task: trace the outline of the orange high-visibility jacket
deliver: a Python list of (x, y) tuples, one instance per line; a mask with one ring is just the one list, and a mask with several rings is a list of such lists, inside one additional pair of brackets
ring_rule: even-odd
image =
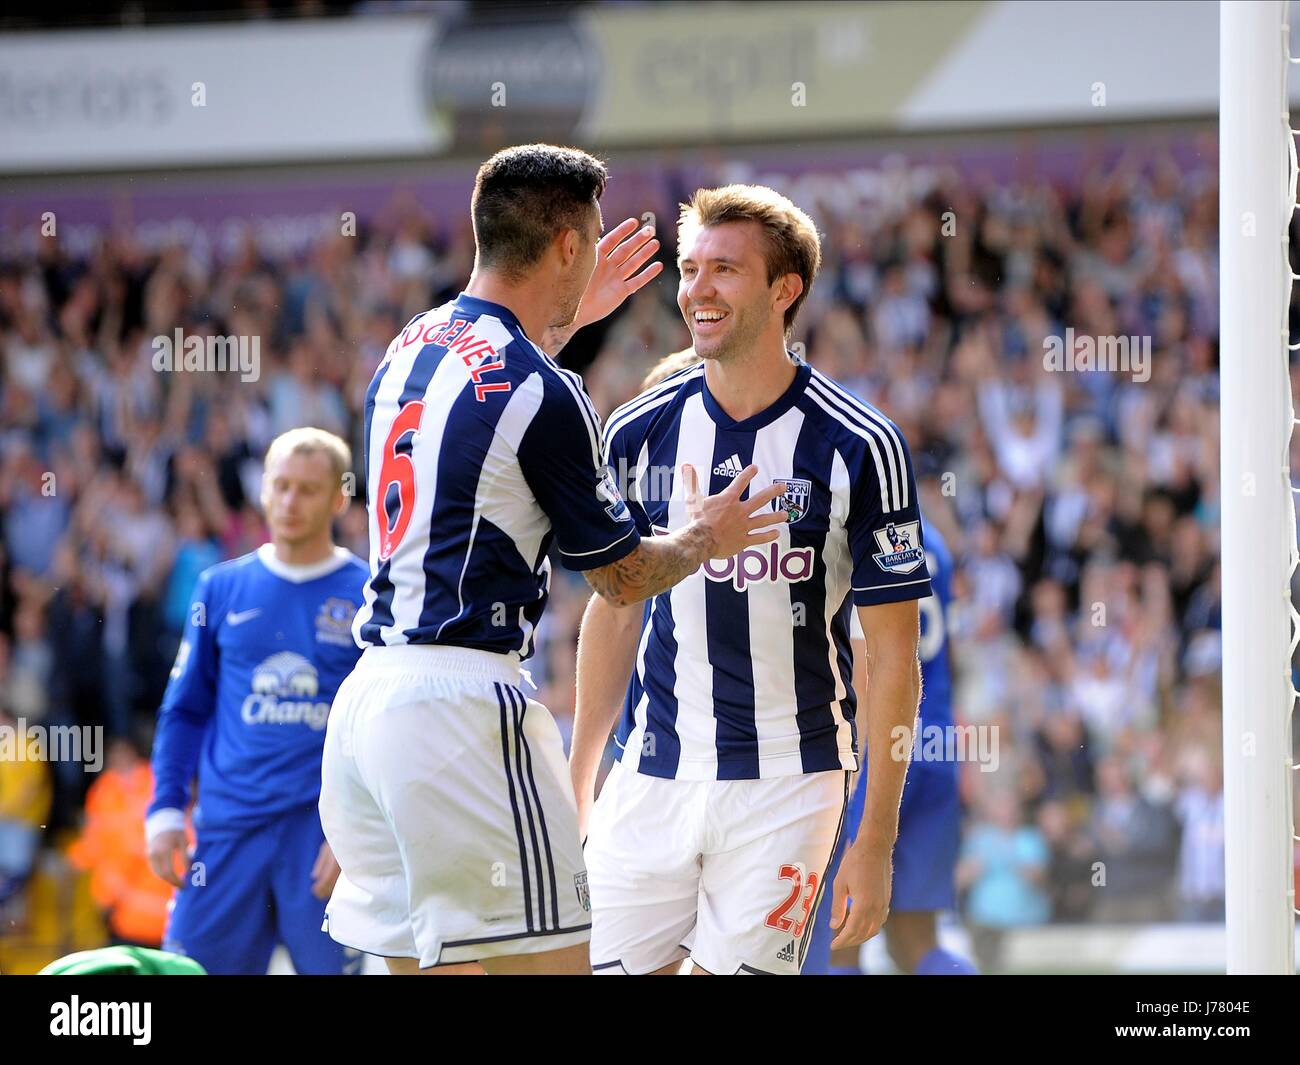
[(143, 826), (153, 786), (149, 763), (141, 762), (129, 771), (105, 770), (89, 789), (86, 804), (86, 819), (83, 831), (68, 853), (73, 864), (91, 873), (90, 893), (98, 905), (107, 912), (110, 926), (119, 937), (147, 945), (161, 944), (173, 888), (154, 873), (148, 864)]

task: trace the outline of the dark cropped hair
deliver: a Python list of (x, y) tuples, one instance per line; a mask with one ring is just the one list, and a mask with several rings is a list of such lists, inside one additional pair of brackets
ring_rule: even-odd
[(607, 182), (605, 163), (579, 149), (542, 144), (509, 147), (495, 154), (478, 169), (472, 200), (472, 215), (479, 263), (516, 279), (539, 261), (548, 245), (562, 228), (585, 229), (587, 212), (598, 202)]

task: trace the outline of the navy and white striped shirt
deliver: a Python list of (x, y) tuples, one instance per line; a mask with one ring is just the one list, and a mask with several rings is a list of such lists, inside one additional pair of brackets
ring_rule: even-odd
[(777, 541), (724, 561), (714, 561), (649, 604), (617, 740), (625, 767), (651, 776), (686, 779), (752, 779), (857, 767), (849, 624), (853, 603), (864, 606), (930, 596), (915, 483), (907, 446), (897, 428), (875, 409), (806, 364), (800, 364), (789, 390), (769, 408), (741, 422), (733, 421), (716, 403), (705, 384), (703, 363), (675, 374), (610, 415), (605, 434), (606, 457), (642, 536), (679, 530), (686, 522), (683, 492), (672, 490), (683, 462), (695, 466), (703, 493), (719, 493), (751, 462), (760, 468), (750, 493), (782, 480), (788, 488), (781, 502), (791, 517)]
[(615, 562), (636, 548), (640, 538), (624, 502), (600, 469), (600, 423), (578, 375), (563, 369), (527, 338), (514, 314), (503, 306), (462, 294), (455, 301), (415, 317), (391, 344), (369, 387), (364, 412), (370, 535), (370, 575), (352, 632), (360, 645), (447, 644), (528, 657), (549, 590), (550, 566), (547, 554), (554, 539), (565, 568), (584, 570)]

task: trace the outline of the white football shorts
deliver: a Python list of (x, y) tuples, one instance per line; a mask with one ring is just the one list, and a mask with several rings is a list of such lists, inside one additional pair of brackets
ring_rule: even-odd
[(630, 771), (615, 763), (592, 810), (585, 849), (592, 907), (591, 961), (596, 975), (648, 974), (687, 957), (710, 974), (799, 974), (822, 894), (825, 873), (843, 828), (851, 772), (838, 770), (765, 779), (692, 781), (660, 778)]
[(411, 645), (368, 648), (338, 690), (329, 719), (323, 757), (320, 812), (325, 834), (342, 871), (326, 909), (324, 928), (339, 943), (379, 956), (415, 958), (425, 967), (558, 949), (586, 942), (591, 934), (586, 875), (577, 829), (576, 806), (561, 737), (548, 709), (521, 693), (517, 657), (446, 646)]

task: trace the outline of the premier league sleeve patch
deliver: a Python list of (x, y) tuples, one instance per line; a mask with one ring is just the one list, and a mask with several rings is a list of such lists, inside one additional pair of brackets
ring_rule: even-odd
[(598, 468), (599, 480), (597, 484), (597, 494), (601, 499), (609, 504), (605, 509), (611, 519), (621, 522), (631, 520), (631, 514), (622, 494), (619, 490), (612, 467), (606, 465)]
[(924, 560), (924, 551), (920, 544), (919, 521), (901, 523), (889, 523), (885, 528), (875, 530), (873, 534), (882, 552), (872, 556), (881, 569), (889, 573), (901, 575), (909, 574), (918, 569)]

